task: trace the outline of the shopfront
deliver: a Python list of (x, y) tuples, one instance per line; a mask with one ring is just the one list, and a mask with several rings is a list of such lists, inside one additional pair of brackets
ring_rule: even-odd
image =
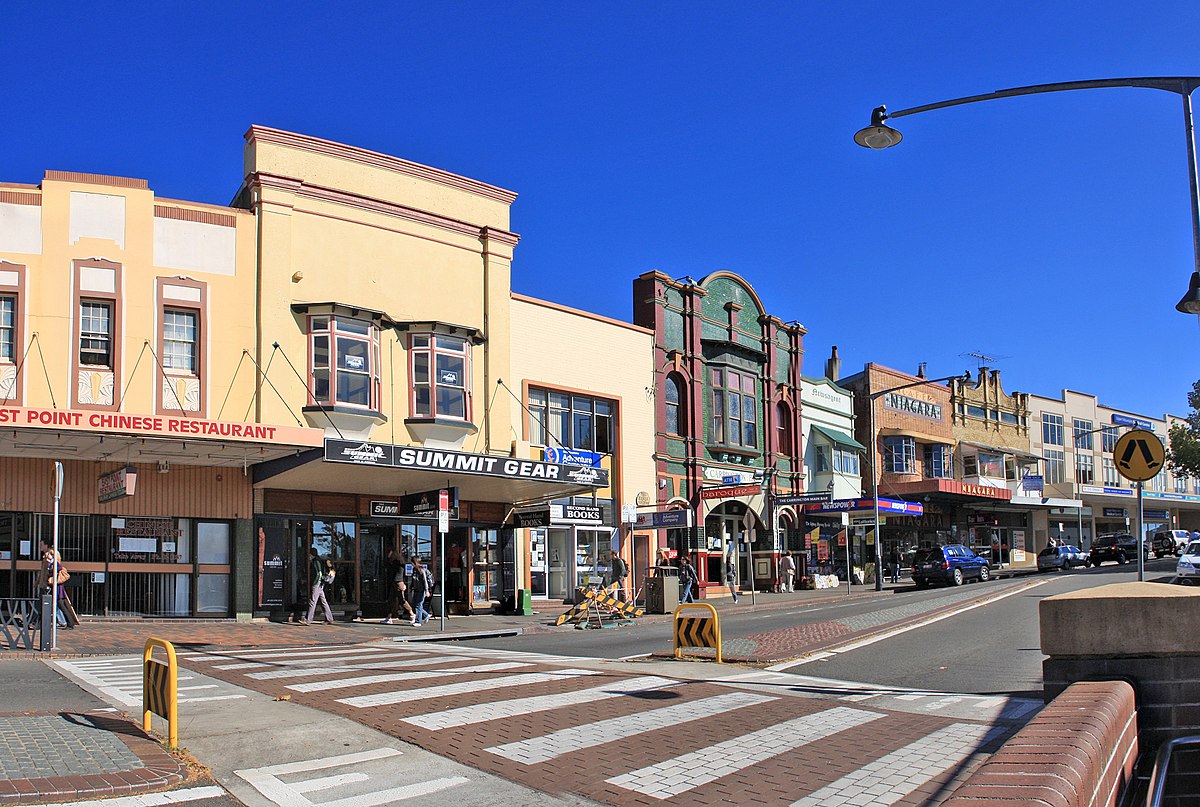
[(547, 504), (519, 510), (514, 513), (513, 524), (528, 530), (530, 554), (530, 589), (532, 598), (573, 602), (578, 588), (601, 585), (609, 569), (611, 550), (620, 551), (619, 534), (615, 527), (613, 501), (609, 499), (580, 497), (551, 502)]

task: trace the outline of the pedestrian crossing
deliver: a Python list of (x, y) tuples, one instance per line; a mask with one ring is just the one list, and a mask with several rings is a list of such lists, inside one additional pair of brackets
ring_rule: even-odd
[[(64, 660), (56, 660), (52, 663), (60, 670), (115, 702), (128, 707), (142, 708), (142, 657), (138, 655)], [(220, 683), (187, 684), (197, 679), (181, 668), (178, 677), (178, 702), (181, 713), (198, 704), (221, 700), (235, 700), (245, 698), (246, 694), (235, 687)]]
[[(780, 673), (735, 673), (720, 680), (688, 680), (661, 674), (662, 664), (650, 674), (592, 659), (441, 645), (381, 644), (314, 647), (189, 654), (180, 663), (214, 679), (345, 715), (442, 755), (548, 792), (570, 793), (606, 803), (722, 803), (733, 792), (746, 800), (792, 806), (934, 804), (949, 793), (945, 783), (977, 765), (1015, 726), (1015, 713), (1005, 712), (1005, 698), (828, 686), (819, 698), (811, 697), (816, 680)], [(838, 764), (829, 764), (829, 748), (837, 748)], [(101, 675), (95, 664), (86, 674)], [(265, 767), (261, 776), (277, 776)]]

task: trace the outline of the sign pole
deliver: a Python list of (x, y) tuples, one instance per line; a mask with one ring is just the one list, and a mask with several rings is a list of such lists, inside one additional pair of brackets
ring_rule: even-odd
[(445, 581), (446, 575), (446, 536), (449, 525), (449, 489), (439, 490), (438, 524), (440, 545), (439, 552), (439, 585), (441, 597), (441, 607), (439, 613), (439, 632), (445, 632), (446, 612), (448, 606)]
[(51, 635), (51, 650), (57, 650), (58, 586), (57, 578), (61, 562), (59, 558), (60, 516), (60, 501), (63, 491), (63, 463), (55, 461), (54, 466), (52, 488), (54, 502), (53, 509), (53, 523), (52, 550), (54, 562), (52, 566), (51, 585), (52, 608), (50, 629)]
[(1145, 539), (1143, 521), (1144, 517), (1143, 510), (1143, 481), (1137, 481), (1137, 505), (1138, 565), (1138, 581), (1143, 582), (1145, 578), (1145, 554), (1144, 543)]

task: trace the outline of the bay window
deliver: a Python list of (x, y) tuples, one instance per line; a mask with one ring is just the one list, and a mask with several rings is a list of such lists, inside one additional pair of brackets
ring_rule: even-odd
[(952, 478), (951, 446), (940, 444), (926, 444), (924, 448), (925, 474), (926, 478), (939, 479), (947, 479)]
[(469, 380), (470, 366), (469, 344), (466, 339), (434, 333), (410, 335), (409, 349), (412, 392), (412, 416), (417, 417), (468, 420), (471, 415), (471, 406)]
[(309, 317), (311, 389), (312, 398), (318, 404), (333, 406), (341, 405), (372, 410), (379, 409), (379, 328), (373, 321), (332, 314)]
[(884, 438), (884, 471), (891, 473), (915, 473), (915, 439), (911, 437), (898, 436)]
[(712, 402), (711, 419), (711, 439), (713, 443), (752, 448), (757, 448), (757, 387), (755, 378), (751, 374), (729, 369), (712, 368), (710, 372)]

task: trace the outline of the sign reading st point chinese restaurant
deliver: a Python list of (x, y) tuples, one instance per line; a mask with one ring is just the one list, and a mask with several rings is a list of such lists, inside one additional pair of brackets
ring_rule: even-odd
[(177, 416), (128, 414), (124, 413), (15, 407), (0, 407), (0, 428), (10, 427), (78, 431), (99, 434), (132, 434), (142, 436), (188, 439), (199, 438), (275, 443), (291, 445), (321, 446), (324, 436), (324, 430), (300, 427), (218, 421)]

